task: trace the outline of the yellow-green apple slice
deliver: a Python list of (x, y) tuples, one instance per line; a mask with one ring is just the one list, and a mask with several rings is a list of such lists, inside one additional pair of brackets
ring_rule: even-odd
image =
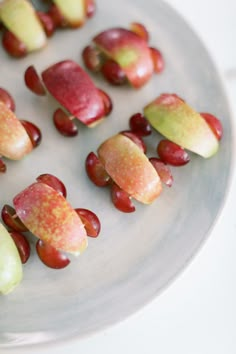
[(18, 160), (24, 157), (26, 154), (30, 153), (33, 148), (32, 143), (25, 129), (21, 123), (15, 115), (4, 103), (0, 102), (0, 155), (8, 158), (14, 160)]
[(0, 223), (0, 293), (5, 294), (12, 292), (15, 288), (21, 281), (23, 276), (22, 265), (19, 253), (15, 244), (11, 236), (5, 227)]
[(87, 16), (86, 13), (86, 7), (85, 0), (53, 0), (54, 4), (56, 5), (66, 22), (72, 27), (77, 27), (82, 26), (85, 21)]
[(46, 88), (50, 93), (63, 107), (69, 111), (71, 115), (77, 118), (86, 125), (90, 126), (93, 125), (99, 121), (106, 115), (102, 98), (89, 75), (75, 62), (71, 60), (66, 60), (57, 63), (51, 66), (42, 72), (42, 78)]
[(0, 3), (0, 20), (9, 31), (15, 35), (18, 39), (24, 43), (26, 47), (28, 52), (40, 49), (46, 45), (47, 41), (46, 35), (44, 31), (43, 27), (34, 9), (30, 2), (25, 0), (5, 0)]
[(108, 57), (114, 60), (122, 69), (125, 73), (127, 78), (132, 86), (136, 88), (143, 86), (151, 77), (153, 73), (153, 62), (151, 57), (150, 50), (146, 41), (135, 33), (129, 30), (122, 28), (112, 28), (102, 32), (94, 37), (93, 41), (100, 50)]
[(193, 109), (185, 102), (175, 94), (163, 94), (144, 107), (144, 115), (152, 126), (169, 140), (205, 158), (208, 158), (212, 156), (217, 152), (219, 145), (217, 138), (203, 117)]
[(35, 182), (17, 195), (13, 201), (16, 212), (17, 215), (26, 227), (37, 237), (58, 250), (68, 252), (77, 255), (83, 252), (87, 246), (87, 235), (83, 224), (80, 218), (76, 212), (63, 196), (51, 187), (41, 182)]
[(103, 142), (98, 149), (98, 156), (106, 171), (117, 185), (132, 197), (141, 202), (147, 204), (151, 203), (158, 197), (162, 190), (162, 185), (159, 176), (147, 157), (139, 147), (130, 139), (122, 134), (117, 134)]

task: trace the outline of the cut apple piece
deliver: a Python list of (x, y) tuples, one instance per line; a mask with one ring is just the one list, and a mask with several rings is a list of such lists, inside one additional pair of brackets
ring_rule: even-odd
[(165, 137), (171, 141), (205, 158), (208, 158), (212, 156), (218, 151), (219, 145), (218, 140), (205, 120), (200, 114), (195, 111), (186, 103), (175, 94), (163, 94), (144, 107), (144, 115), (152, 126)]
[(85, 0), (66, 0), (68, 1), (62, 0), (53, 0), (54, 4), (56, 5), (60, 12), (63, 17), (69, 25), (71, 27), (77, 27), (82, 26), (86, 19), (87, 15), (86, 13)]
[(33, 148), (31, 141), (25, 129), (21, 123), (15, 115), (5, 104), (0, 101), (0, 155), (8, 158), (14, 160), (18, 160), (24, 157), (26, 154), (30, 153)]
[(162, 189), (162, 185), (159, 176), (147, 157), (137, 145), (130, 139), (122, 134), (118, 134), (104, 141), (98, 149), (98, 156), (106, 171), (116, 184), (133, 198), (143, 203), (148, 204), (154, 201), (159, 195)]
[(138, 88), (144, 85), (151, 77), (153, 73), (154, 68), (153, 63), (148, 45), (146, 41), (135, 33), (133, 31), (122, 28), (112, 28), (102, 32), (94, 37), (93, 41), (100, 50), (109, 58), (113, 59), (122, 69), (125, 73), (130, 83), (133, 87)]
[(69, 111), (71, 115), (77, 118), (86, 125), (93, 125), (102, 119), (105, 115), (105, 109), (103, 100), (92, 80), (86, 72), (75, 62), (71, 60), (67, 60), (56, 63), (47, 69), (43, 71), (42, 76), (43, 81), (47, 89), (56, 100), (65, 108)]
[(6, 0), (0, 3), (0, 19), (6, 28), (15, 35), (18, 39), (24, 43), (26, 47), (28, 52), (40, 49), (46, 45), (47, 41), (46, 35), (44, 31), (43, 27), (31, 3), (25, 0)]
[(26, 227), (37, 237), (58, 250), (68, 252), (77, 255), (84, 251), (87, 246), (87, 235), (83, 223), (76, 212), (61, 194), (51, 187), (41, 182), (35, 182), (17, 195), (13, 201), (16, 212), (17, 215)]
[(15, 288), (22, 280), (23, 275), (21, 259), (19, 253), (15, 244), (11, 236), (5, 227), (0, 223), (0, 293), (5, 294), (12, 292)]

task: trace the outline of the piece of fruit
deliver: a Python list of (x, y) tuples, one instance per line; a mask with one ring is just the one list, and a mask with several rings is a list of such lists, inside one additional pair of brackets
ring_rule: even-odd
[(170, 169), (161, 159), (154, 157), (152, 157), (148, 159), (152, 164), (156, 170), (162, 182), (169, 187), (171, 187), (173, 183), (173, 177)]
[(16, 246), (11, 236), (4, 226), (0, 223), (0, 293), (7, 294), (13, 291), (17, 285), (21, 282), (23, 275), (21, 259)]
[(2, 45), (6, 52), (10, 55), (16, 58), (22, 58), (26, 56), (27, 54), (27, 48), (25, 44), (21, 41), (11, 32), (7, 30), (4, 30), (2, 37)]
[(33, 92), (38, 95), (42, 96), (46, 95), (46, 91), (40, 77), (37, 72), (34, 66), (32, 65), (26, 69), (26, 70), (24, 74), (24, 80), (27, 87)]
[(181, 166), (187, 164), (190, 160), (189, 154), (180, 146), (177, 144), (165, 139), (163, 139), (158, 143), (157, 148), (157, 153), (163, 162), (175, 166)]
[(0, 137), (1, 135), (0, 144), (0, 155), (8, 158), (14, 160), (18, 160), (24, 157), (24, 156), (32, 151), (33, 147), (32, 143), (25, 129), (19, 120), (15, 115), (5, 104), (0, 101)]
[(111, 193), (111, 198), (114, 205), (117, 209), (121, 211), (126, 213), (130, 213), (135, 211), (135, 207), (132, 201), (132, 200), (131, 196), (117, 185), (114, 183), (112, 184)]
[[(33, 71), (31, 66), (26, 69), (25, 76), (28, 79), (26, 83), (28, 88), (33, 92), (37, 93), (36, 87), (44, 84), (45, 87), (50, 94), (69, 112), (69, 116), (79, 119), (84, 124), (91, 127), (101, 122), (104, 117), (109, 114), (112, 108), (112, 103), (108, 100), (109, 96), (104, 92), (96, 88), (92, 80), (86, 72), (75, 62), (71, 60), (64, 60), (51, 66), (42, 72), (42, 83), (38, 74), (35, 75), (35, 68)], [(65, 121), (59, 111), (54, 118), (54, 122), (56, 126), (61, 133), (66, 133), (66, 128), (63, 132), (63, 126)], [(71, 134), (71, 129), (69, 129), (69, 134)], [(74, 133), (74, 126), (72, 130)]]
[(7, 169), (6, 164), (4, 163), (2, 159), (0, 159), (0, 173), (5, 173)]
[(41, 142), (42, 138), (42, 135), (40, 130), (36, 125), (31, 122), (24, 120), (21, 119), (20, 121), (23, 126), (25, 129), (29, 137), (34, 148), (38, 146)]
[(10, 231), (9, 233), (14, 241), (19, 253), (21, 260), (22, 264), (25, 264), (29, 258), (30, 256), (30, 246), (29, 242), (25, 236), (21, 233), (16, 231)]
[(130, 25), (130, 27), (131, 31), (135, 33), (145, 40), (147, 43), (149, 40), (149, 34), (147, 28), (142, 24), (138, 22), (132, 22)]
[(47, 266), (54, 269), (60, 269), (64, 268), (70, 264), (70, 261), (68, 257), (63, 253), (59, 251), (53, 247), (49, 244), (39, 239), (36, 244), (36, 250), (39, 257), (42, 262)]
[(47, 36), (47, 37), (51, 37), (54, 33), (55, 29), (54, 23), (51, 17), (46, 13), (41, 11), (37, 11), (37, 16), (38, 16), (41, 23)]
[(109, 185), (111, 181), (110, 177), (107, 173), (104, 167), (94, 152), (90, 152), (87, 157), (86, 160), (85, 165), (87, 174), (90, 179), (95, 185), (99, 187), (103, 187)]
[(69, 26), (73, 28), (76, 28), (82, 26), (86, 20), (87, 16), (87, 11), (86, 7), (85, 0), (66, 0), (68, 1), (62, 0), (53, 0), (53, 1), (64, 20), (67, 24)]
[(116, 184), (130, 196), (143, 203), (148, 204), (154, 201), (159, 195), (162, 189), (162, 185), (159, 177), (156, 171), (142, 150), (129, 138), (122, 134), (116, 134), (105, 141), (98, 147), (98, 157), (104, 168), (108, 174)]
[(66, 188), (64, 184), (60, 179), (53, 175), (48, 173), (47, 173), (39, 175), (36, 179), (39, 183), (40, 182), (47, 184), (59, 193), (60, 193), (65, 199), (67, 195), (67, 191)]
[(154, 68), (155, 73), (159, 74), (160, 73), (164, 70), (165, 65), (163, 56), (160, 50), (156, 48), (150, 47), (150, 50), (153, 62)]
[(125, 131), (119, 132), (124, 135), (130, 139), (140, 148), (143, 153), (146, 153), (147, 150), (146, 145), (143, 140), (141, 136), (138, 135), (131, 131), (127, 130)]
[(4, 25), (25, 47), (27, 53), (43, 48), (47, 43), (47, 39), (42, 25), (40, 21), (34, 8), (30, 2), (26, 0), (5, 0), (0, 3), (0, 20)]
[(8, 108), (14, 112), (15, 110), (15, 102), (13, 98), (9, 92), (3, 88), (0, 88), (0, 101), (4, 103)]
[(86, 230), (88, 236), (92, 237), (96, 237), (99, 235), (101, 228), (101, 224), (99, 219), (96, 214), (91, 211), (87, 209), (81, 208), (76, 208), (75, 210), (81, 219), (83, 223)]
[(160, 133), (169, 140), (181, 146), (206, 158), (213, 156), (218, 151), (219, 145), (218, 140), (203, 117), (193, 109), (185, 102), (176, 95), (174, 94), (163, 94), (144, 107), (144, 115), (152, 126)]
[(213, 115), (209, 113), (200, 113), (201, 116), (205, 119), (207, 123), (210, 127), (218, 140), (221, 140), (223, 133), (223, 127), (221, 122), (218, 118)]
[(153, 63), (149, 48), (146, 41), (134, 32), (123, 28), (111, 28), (100, 33), (93, 38), (93, 42), (106, 57), (115, 61), (123, 71), (131, 85), (136, 88), (139, 88), (148, 82), (153, 73)]
[(31, 185), (17, 195), (13, 200), (14, 207), (18, 216), (25, 226), (37, 237), (46, 243), (58, 250), (68, 252), (77, 255), (84, 251), (87, 246), (87, 235), (83, 224), (77, 213), (75, 211), (62, 195), (45, 183), (37, 182)]
[(19, 232), (24, 232), (28, 231), (28, 230), (24, 224), (21, 221), (17, 215), (15, 210), (12, 206), (5, 204), (2, 209), (1, 214), (2, 219), (6, 225), (7, 226), (12, 230)]
[(100, 51), (98, 49), (91, 45), (89, 45), (85, 47), (82, 52), (82, 57), (85, 65), (90, 71), (97, 72), (101, 69), (102, 64), (102, 60)]
[(74, 121), (73, 117), (67, 114), (60, 108), (58, 108), (53, 114), (53, 121), (56, 128), (60, 134), (65, 135), (63, 136), (73, 137), (78, 135), (78, 128)]
[(101, 67), (101, 72), (106, 80), (110, 83), (114, 85), (122, 85), (125, 83), (126, 79), (126, 75), (122, 68), (113, 60), (111, 59), (107, 59)]
[(131, 131), (140, 136), (146, 136), (150, 135), (152, 131), (149, 123), (145, 117), (140, 113), (136, 113), (130, 117), (129, 124)]

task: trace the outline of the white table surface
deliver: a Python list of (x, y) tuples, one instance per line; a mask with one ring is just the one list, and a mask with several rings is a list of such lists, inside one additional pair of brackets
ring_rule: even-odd
[[(129, 353), (144, 354), (154, 353), (165, 354), (236, 354), (236, 205), (236, 179), (234, 178), (223, 210), (207, 242), (188, 267), (161, 295), (152, 302), (124, 321), (91, 337), (42, 350), (35, 352), (45, 354), (72, 354), (77, 353), (90, 354), (94, 353), (111, 354)], [(204, 42), (224, 78), (229, 100), (236, 120), (236, 4), (235, 0), (167, 0), (171, 5), (178, 10)]]

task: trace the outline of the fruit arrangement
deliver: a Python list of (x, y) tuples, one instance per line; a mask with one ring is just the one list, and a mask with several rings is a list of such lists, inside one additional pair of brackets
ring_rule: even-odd
[(52, 65), (43, 71), (41, 80), (34, 66), (30, 66), (26, 69), (24, 77), (26, 86), (33, 92), (38, 95), (46, 95), (47, 91), (57, 100), (59, 104), (67, 110), (68, 114), (66, 114), (60, 107), (53, 113), (53, 119), (55, 126), (60, 133), (66, 136), (74, 136), (78, 134), (78, 130), (76, 125), (73, 120), (75, 117), (87, 126), (91, 127), (97, 125), (106, 116), (112, 111), (112, 103), (110, 97), (103, 91), (95, 87), (94, 83), (87, 73), (75, 62), (71, 60), (65, 60)]
[(51, 37), (57, 28), (77, 28), (83, 26), (88, 18), (92, 17), (95, 11), (95, 2), (92, 0), (71, 0), (67, 1), (55, 0), (50, 3), (47, 11), (40, 11), (34, 8), (30, 1), (26, 0), (3, 0), (0, 5), (0, 21), (3, 29), (2, 44), (7, 53), (13, 57), (19, 58), (23, 57), (32, 52), (40, 50), (46, 46), (48, 42), (48, 37)]
[[(191, 152), (208, 159), (217, 153), (223, 132), (222, 125), (218, 118), (209, 113), (199, 113), (176, 94), (164, 93), (145, 105), (142, 113), (134, 113), (129, 120), (129, 128), (107, 138), (98, 146), (96, 153), (92, 151), (88, 154), (85, 163), (85, 170), (91, 182), (98, 187), (109, 187), (112, 202), (115, 208), (124, 213), (133, 213), (136, 209), (136, 203), (153, 204), (163, 192), (163, 185), (172, 187), (174, 179), (170, 166), (183, 166), (190, 162)], [(64, 183), (53, 174), (45, 173), (37, 176), (36, 181), (17, 194), (13, 199), (13, 206), (6, 204), (2, 207), (0, 230), (0, 293), (8, 294), (21, 282), (23, 274), (23, 266), (29, 259), (33, 245), (40, 260), (47, 266), (54, 269), (63, 269), (70, 264), (69, 255), (78, 255), (86, 249), (88, 236), (96, 238), (100, 234), (101, 224), (97, 215), (90, 210), (83, 208), (75, 208), (66, 200), (67, 192)], [(39, 96), (51, 95), (58, 103), (59, 107), (53, 114), (53, 122), (58, 132), (64, 136), (73, 137), (78, 134), (78, 121), (88, 127), (95, 127), (112, 112), (113, 102), (108, 94), (97, 87), (87, 72), (75, 60), (65, 59), (51, 65), (38, 74), (34, 65), (27, 66), (24, 75), (24, 82), (29, 90)], [(129, 29), (118, 27), (110, 28), (99, 33), (93, 38), (92, 43), (83, 49), (82, 58), (86, 68), (93, 73), (101, 73), (108, 83), (119, 86), (128, 83), (135, 89), (139, 89), (148, 83), (154, 73), (159, 74), (164, 70), (164, 59), (160, 50), (151, 46), (149, 33), (145, 26), (137, 22), (132, 22)], [(2, 40), (3, 46), (10, 55), (20, 57), (43, 48), (56, 29), (81, 27), (95, 12), (95, 4), (94, 0), (42, 1), (47, 8), (45, 12), (37, 11), (30, 2), (23, 0), (4, 0), (0, 5), (0, 20), (3, 31)], [(11, 160), (20, 160), (31, 152), (41, 141), (41, 133), (39, 128), (31, 122), (18, 119), (15, 113), (15, 101), (7, 90), (0, 88), (0, 155)], [(154, 132), (161, 137), (156, 146), (156, 155), (149, 157), (145, 140)], [(6, 172), (6, 164), (0, 158), (0, 172)]]
[(110, 83), (114, 85), (121, 85), (128, 82), (133, 87), (137, 89), (145, 85), (151, 78), (154, 73), (161, 73), (164, 68), (164, 61), (163, 56), (159, 49), (148, 46), (149, 36), (147, 29), (142, 24), (135, 22), (130, 24), (130, 29), (120, 28), (110, 28), (96, 35), (92, 40), (92, 44), (85, 47), (82, 53), (83, 60), (86, 67), (93, 72), (101, 72), (104, 78)]
[[(1, 135), (0, 144), (0, 155), (8, 159), (15, 160), (20, 160), (32, 151), (36, 147), (40, 144), (41, 140), (41, 134), (40, 130), (37, 126), (30, 122), (25, 120), (19, 120), (15, 114), (15, 103), (13, 97), (9, 93), (9, 92), (2, 88), (0, 88), (0, 137)], [(6, 172), (6, 165), (2, 159), (0, 159), (0, 173)]]
[(99, 218), (90, 210), (82, 208), (78, 208), (74, 209), (66, 199), (67, 192), (64, 183), (56, 177), (50, 174), (41, 174), (36, 181), (22, 191), (13, 198), (13, 207), (9, 205), (4, 205), (1, 213), (3, 221), (10, 231), (9, 231), (0, 223), (0, 254), (4, 253), (4, 257), (1, 257), (0, 264), (0, 293), (7, 293), (14, 289), (17, 284), (22, 280), (22, 264), (26, 263), (30, 255), (30, 245), (28, 239), (23, 233), (30, 232), (37, 237), (36, 248), (37, 253), (42, 262), (47, 266), (51, 268), (58, 269), (64, 268), (69, 265), (70, 261), (67, 255), (69, 253), (77, 256), (83, 252), (87, 246), (87, 236), (96, 237), (99, 235), (101, 226)]

